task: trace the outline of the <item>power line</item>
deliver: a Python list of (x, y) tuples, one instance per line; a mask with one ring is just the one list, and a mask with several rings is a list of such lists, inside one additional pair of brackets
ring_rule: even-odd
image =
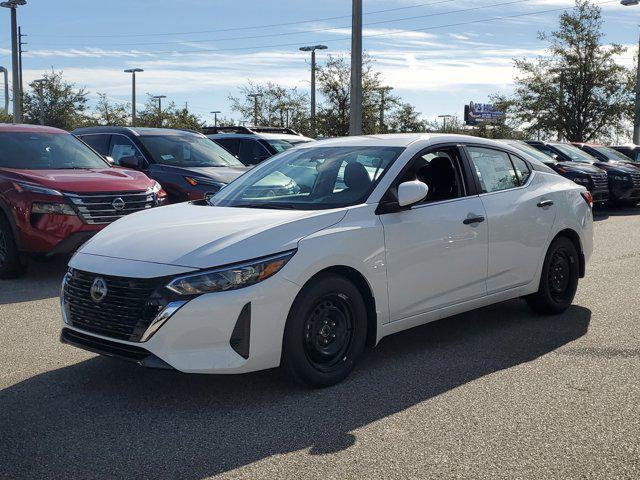
[[(311, 33), (322, 32), (346, 28), (351, 28), (351, 24), (339, 26), (327, 27), (302, 31), (288, 32), (282, 32), (249, 36), (193, 40), (184, 39), (179, 41), (134, 43), (112, 43), (101, 45), (84, 45), (77, 48), (88, 47), (106, 47), (129, 46), (145, 46), (160, 45), (181, 44), (187, 42), (193, 43), (216, 42), (254, 39), (296, 35), (302, 35)], [(401, 18), (371, 22), (363, 24), (363, 26), (371, 26), (410, 20), (433, 17), (480, 10), (528, 2), (530, 0), (513, 0), (509, 1), (460, 9)], [(56, 44), (48, 43), (48, 46), (68, 46), (68, 44)]]
[[(272, 24), (209, 30), (178, 32), (169, 32), (136, 34), (127, 34), (73, 35), (64, 35), (34, 34), (33, 36), (64, 38), (84, 38), (88, 37), (103, 38), (137, 37), (156, 36), (164, 36), (181, 35), (211, 33), (227, 32), (232, 31), (251, 30), (287, 26), (348, 18), (352, 18), (350, 14), (346, 15), (288, 22)], [(440, 0), (435, 2), (422, 3), (409, 6), (372, 11), (363, 13), (366, 15), (370, 15), (410, 9), (447, 3), (452, 3), (460, 0)]]

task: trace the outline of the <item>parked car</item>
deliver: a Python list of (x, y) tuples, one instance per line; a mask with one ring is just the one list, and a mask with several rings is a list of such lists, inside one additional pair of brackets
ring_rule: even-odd
[(570, 161), (558, 161), (558, 156), (553, 157), (521, 140), (500, 140), (510, 145), (540, 161), (552, 169), (559, 174), (579, 184), (584, 186), (591, 192), (594, 204), (605, 204), (609, 199), (609, 186), (607, 173), (601, 169), (589, 164)]
[(196, 132), (172, 129), (103, 126), (77, 129), (71, 132), (101, 154), (112, 158), (115, 164), (143, 172), (160, 183), (168, 195), (171, 203), (201, 199), (211, 196), (246, 171), (246, 167), (224, 149), (208, 140), (205, 136)]
[(223, 147), (235, 156), (245, 165), (252, 166), (257, 164), (276, 154), (298, 145), (314, 141), (313, 139), (302, 136), (290, 128), (268, 127), (250, 127), (236, 126), (234, 127), (206, 127), (204, 131), (207, 137)]
[(558, 160), (565, 162), (576, 162), (580, 164), (592, 165), (607, 172), (608, 177), (610, 201), (618, 205), (623, 206), (633, 205), (640, 201), (640, 172), (634, 167), (623, 164), (611, 162), (604, 162), (599, 160), (580, 149), (568, 143), (554, 142), (528, 141), (526, 142), (546, 154), (554, 156)]
[[(307, 385), (326, 386), (341, 381), (351, 372), (366, 345), (375, 345), (381, 338), (404, 329), (511, 298), (525, 297), (534, 311), (557, 314), (570, 306), (592, 250), (591, 196), (585, 188), (558, 175), (543, 164), (501, 142), (456, 135), (411, 134), (333, 139), (297, 147), (259, 165), (212, 197), (208, 205), (178, 204), (120, 220), (89, 241), (72, 259), (63, 284), (61, 341), (81, 348), (138, 362), (142, 365), (202, 373), (240, 373), (281, 366), (293, 380)], [(281, 195), (256, 194), (255, 186), (275, 173), (303, 182), (300, 192)]]
[(631, 161), (636, 162), (640, 164), (640, 145), (631, 144), (627, 145), (621, 145), (610, 147), (622, 153), (631, 159)]
[(158, 183), (142, 173), (114, 167), (76, 138), (62, 130), (41, 126), (0, 124), (0, 278), (13, 278), (24, 270), (26, 254), (50, 255), (70, 253), (109, 223), (130, 213), (148, 209), (163, 203), (166, 195)]
[(636, 168), (640, 168), (640, 164), (635, 163), (626, 155), (610, 147), (600, 145), (584, 143), (574, 143), (572, 144), (602, 162), (609, 163), (619, 163)]

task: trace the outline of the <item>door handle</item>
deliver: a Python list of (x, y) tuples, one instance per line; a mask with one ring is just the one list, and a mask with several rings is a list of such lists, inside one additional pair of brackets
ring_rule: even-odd
[(477, 223), (481, 223), (485, 221), (485, 217), (483, 216), (477, 216), (475, 217), (470, 217), (463, 220), (463, 224), (468, 225), (474, 224)]
[(544, 207), (548, 207), (554, 205), (554, 202), (551, 200), (543, 200), (538, 203), (537, 202), (537, 207), (544, 208)]

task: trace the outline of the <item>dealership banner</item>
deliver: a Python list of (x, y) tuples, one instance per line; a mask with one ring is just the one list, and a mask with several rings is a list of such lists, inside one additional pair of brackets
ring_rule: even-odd
[(464, 120), (467, 125), (476, 125), (479, 123), (496, 123), (501, 122), (504, 118), (504, 112), (500, 111), (492, 104), (470, 102), (468, 105), (465, 105), (464, 114)]

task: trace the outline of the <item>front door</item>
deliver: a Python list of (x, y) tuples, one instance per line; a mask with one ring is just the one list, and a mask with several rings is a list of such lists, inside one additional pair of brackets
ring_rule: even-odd
[(487, 223), (482, 202), (474, 190), (475, 186), (464, 180), (466, 167), (457, 147), (449, 146), (423, 151), (410, 163), (409, 167), (394, 184), (417, 179), (429, 185), (429, 193), (423, 202), (403, 211), (380, 215), (384, 230), (387, 261), (388, 285), (391, 321), (395, 321), (481, 297), (486, 294), (487, 255)]

